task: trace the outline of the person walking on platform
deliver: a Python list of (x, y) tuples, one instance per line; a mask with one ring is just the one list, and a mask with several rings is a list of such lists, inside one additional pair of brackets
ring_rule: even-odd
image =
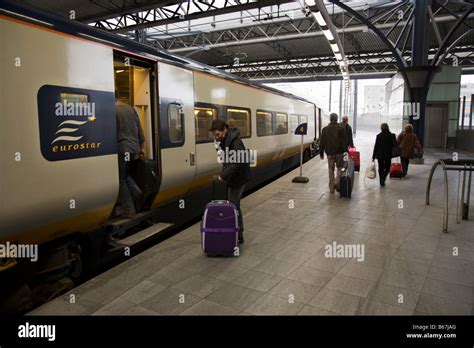
[[(246, 149), (240, 137), (240, 131), (236, 128), (230, 128), (228, 124), (222, 119), (215, 119), (212, 123), (210, 130), (217, 141), (220, 141), (220, 147), (224, 153), (230, 156), (223, 156), (223, 168), (218, 180), (225, 182), (227, 186), (228, 200), (235, 204), (239, 213), (239, 243), (244, 243), (243, 233), (244, 229), (242, 212), (240, 206), (240, 201), (246, 184), (250, 179), (250, 163), (244, 161), (238, 160)], [(231, 162), (232, 158), (236, 159)]]
[(422, 147), (413, 131), (413, 126), (410, 124), (406, 124), (403, 131), (399, 134), (397, 138), (397, 142), (400, 146), (401, 152), (401, 161), (403, 172), (403, 177), (405, 177), (408, 173), (409, 160), (414, 158), (415, 148), (421, 150)]
[(381, 123), (381, 132), (377, 135), (375, 144), (373, 152), (372, 160), (373, 162), (376, 158), (378, 162), (380, 185), (385, 187), (385, 182), (386, 178), (390, 171), (391, 162), (392, 154), (393, 149), (396, 144), (396, 139), (394, 134), (390, 132), (389, 127), (387, 123)]
[(348, 147), (354, 147), (353, 138), (353, 134), (352, 129), (348, 122), (348, 116), (343, 116), (342, 118), (342, 122), (339, 124), (345, 129), (347, 142), (348, 143)]
[[(339, 182), (341, 174), (341, 169), (343, 166), (344, 154), (347, 150), (348, 144), (346, 132), (344, 128), (338, 123), (338, 117), (336, 113), (330, 113), (330, 124), (323, 128), (320, 137), (320, 158), (324, 160), (324, 153), (326, 153), (328, 162), (329, 184), (330, 193), (335, 193), (335, 190), (339, 191)], [(334, 170), (336, 166), (337, 171), (336, 178), (334, 175)]]

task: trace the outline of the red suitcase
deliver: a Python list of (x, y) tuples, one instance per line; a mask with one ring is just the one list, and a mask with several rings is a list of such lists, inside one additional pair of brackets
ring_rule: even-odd
[(390, 177), (393, 178), (400, 178), (400, 180), (403, 176), (403, 172), (401, 163), (392, 163), (390, 167)]
[(355, 150), (357, 149), (354, 147), (350, 147), (348, 151), (349, 155), (349, 157), (354, 163), (354, 170), (358, 172), (360, 172), (360, 152)]

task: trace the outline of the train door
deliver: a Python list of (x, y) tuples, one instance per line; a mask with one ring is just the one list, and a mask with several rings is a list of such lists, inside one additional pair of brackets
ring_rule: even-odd
[(196, 172), (196, 154), (194, 108), (194, 93), (193, 72), (189, 70), (163, 63), (159, 63), (158, 86), (159, 91), (160, 135), (162, 170), (162, 184), (157, 204), (182, 199), (188, 192)]
[[(137, 201), (135, 205), (138, 210), (145, 210), (149, 208), (159, 190), (161, 178), (159, 151), (157, 135), (156, 100), (156, 62), (151, 62), (124, 55), (122, 53), (114, 52), (114, 70), (116, 102), (130, 105), (135, 111), (138, 116), (145, 140), (145, 155), (147, 159), (155, 160), (152, 162), (148, 162), (153, 168), (131, 172), (137, 176), (138, 171), (140, 173), (139, 178), (135, 178), (139, 187), (150, 192), (144, 192), (147, 201), (142, 207), (138, 208)], [(156, 178), (152, 182), (150, 175)]]

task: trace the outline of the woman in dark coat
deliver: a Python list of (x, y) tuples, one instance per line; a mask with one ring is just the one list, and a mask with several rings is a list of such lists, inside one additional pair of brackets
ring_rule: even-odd
[(391, 162), (392, 154), (393, 147), (395, 146), (396, 142), (395, 134), (390, 132), (388, 124), (384, 123), (381, 126), (381, 132), (377, 135), (372, 158), (373, 162), (376, 158), (378, 161), (380, 184), (381, 186), (385, 186), (385, 180), (390, 171)]

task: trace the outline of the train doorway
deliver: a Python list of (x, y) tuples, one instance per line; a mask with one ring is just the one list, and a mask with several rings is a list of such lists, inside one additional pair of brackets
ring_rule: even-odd
[[(137, 158), (130, 158), (127, 164), (127, 177), (131, 177), (136, 183), (143, 193), (143, 195), (140, 194), (140, 190), (132, 190), (131, 184), (128, 185), (134, 201), (135, 209), (137, 213), (144, 211), (149, 210), (155, 198), (158, 193), (161, 180), (160, 170), (159, 141), (155, 138), (158, 133), (156, 130), (158, 125), (156, 111), (157, 90), (156, 89), (156, 63), (136, 59), (135, 57), (126, 56), (116, 52), (114, 55), (114, 75), (116, 99), (117, 105), (124, 104), (130, 105), (138, 117), (139, 123), (144, 135), (144, 148), (145, 156), (139, 160)], [(115, 213), (120, 216), (120, 208)], [(132, 111), (129, 117), (134, 117)], [(128, 183), (131, 181), (127, 179)]]

